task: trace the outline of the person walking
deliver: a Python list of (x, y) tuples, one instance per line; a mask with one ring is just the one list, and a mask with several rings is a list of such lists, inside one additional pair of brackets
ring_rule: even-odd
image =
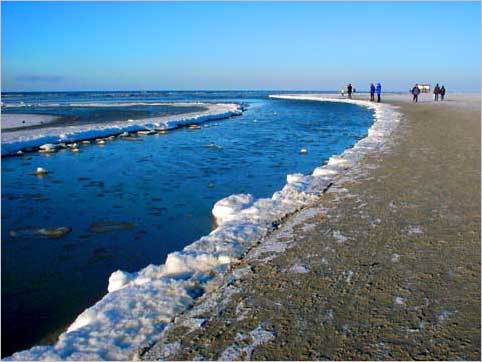
[(341, 92), (341, 96), (344, 97), (345, 91), (345, 90), (343, 87), (340, 92)]
[(438, 83), (437, 83), (434, 89), (434, 100), (437, 101), (439, 100), (440, 88)]
[(373, 83), (371, 83), (370, 88), (370, 101), (374, 101), (375, 87)]
[(377, 98), (377, 102), (380, 103), (381, 99), (381, 83), (377, 83), (376, 90)]
[(352, 99), (350, 98), (352, 98), (352, 94), (353, 88), (350, 82), (347, 87), (348, 98)]
[(444, 101), (444, 97), (445, 97), (446, 90), (443, 84), (440, 90), (441, 101)]
[(417, 102), (418, 102), (418, 96), (420, 93), (420, 87), (419, 89), (418, 84), (414, 84), (416, 85), (412, 88), (411, 92), (413, 96), (413, 97), (412, 101)]

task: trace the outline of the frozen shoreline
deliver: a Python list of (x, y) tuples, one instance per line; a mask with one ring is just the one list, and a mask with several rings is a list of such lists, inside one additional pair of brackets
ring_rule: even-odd
[[(205, 103), (191, 103), (204, 106), (208, 109), (204, 111), (168, 116), (147, 118), (129, 121), (122, 121), (112, 122), (105, 124), (89, 124), (55, 127), (48, 127), (40, 129), (31, 130), (27, 129), (13, 132), (2, 132), (1, 139), (1, 156), (16, 154), (16, 152), (26, 148), (33, 148), (38, 147), (44, 144), (51, 144), (66, 143), (111, 136), (120, 134), (124, 132), (133, 132), (151, 130), (167, 130), (189, 125), (203, 123), (212, 120), (228, 118), (241, 113), (241, 109), (238, 104), (230, 103), (219, 103), (215, 104)], [(5, 115), (9, 119), (11, 114), (6, 115), (2, 113), (2, 125)], [(35, 115), (28, 115), (35, 119)]]
[(237, 260), (273, 230), (283, 218), (298, 211), (318, 199), (330, 184), (366, 154), (379, 149), (398, 122), (399, 115), (392, 106), (357, 100), (348, 101), (310, 95), (284, 95), (271, 98), (343, 102), (356, 104), (374, 109), (375, 121), (368, 131), (368, 136), (339, 156), (332, 156), (327, 164), (316, 168), (311, 175), (296, 174), (287, 176), (287, 184), (270, 198), (254, 200), (250, 195), (233, 195), (218, 202), (215, 207), (218, 224), (217, 229), (180, 251), (169, 254), (165, 264), (160, 266), (150, 265), (136, 273), (114, 272), (109, 279), (109, 293), (100, 301), (80, 314), (74, 322), (54, 346), (40, 346), (12, 355), (12, 359), (74, 359), (129, 359), (136, 355), (140, 349), (152, 344), (172, 318), (192, 306), (194, 302), (209, 286), (209, 282), (226, 271), (231, 263)]
[(194, 307), (179, 317), (164, 330), (157, 343), (140, 357), (145, 360), (411, 360), (420, 358), (434, 360), (480, 360), (480, 95), (451, 95), (450, 101), (412, 104), (408, 97), (387, 95), (384, 99), (399, 107), (403, 119), (382, 150), (368, 155), (336, 181), (321, 200), (297, 213), (254, 248), (222, 278), (211, 292), (200, 298)]

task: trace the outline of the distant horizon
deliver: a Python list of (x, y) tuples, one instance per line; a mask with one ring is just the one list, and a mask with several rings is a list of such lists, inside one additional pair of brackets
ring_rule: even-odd
[[(319, 92), (340, 93), (340, 90), (316, 89), (148, 89), (150, 90), (142, 89), (116, 89), (106, 90), (108, 89), (101, 90), (92, 89), (88, 90), (43, 90), (21, 91), (1, 91), (1, 94), (12, 93), (76, 93), (107, 92), (115, 92), (113, 93), (122, 92)], [(447, 89), (448, 93), (469, 93), (480, 94), (480, 91), (462, 90), (453, 90)], [(404, 93), (409, 92), (411, 86), (404, 90), (384, 90), (382, 87), (382, 93)], [(359, 90), (355, 87), (357, 93), (369, 93), (368, 87), (366, 89)], [(439, 83), (440, 87), (445, 84)], [(434, 86), (435, 84), (429, 84)]]

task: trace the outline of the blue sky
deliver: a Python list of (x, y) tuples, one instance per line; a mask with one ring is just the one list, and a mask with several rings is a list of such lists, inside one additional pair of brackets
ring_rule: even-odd
[(406, 90), (415, 82), (444, 83), (449, 90), (480, 91), (480, 3), (436, 3), (411, 3), (150, 3), (101, 2), (45, 3), (2, 2), (2, 91), (61, 90), (266, 89), (333, 90), (350, 81), (360, 90), (367, 88), (370, 82), (381, 82), (386, 90)]

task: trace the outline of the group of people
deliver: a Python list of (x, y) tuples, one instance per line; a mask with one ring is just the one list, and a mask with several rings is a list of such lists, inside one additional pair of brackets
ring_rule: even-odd
[(444, 85), (441, 86), (443, 87), (439, 87), (439, 84), (437, 83), (434, 89), (434, 100), (437, 101), (439, 100), (439, 96), (440, 96), (440, 100), (443, 101), (445, 96), (446, 91)]
[[(376, 86), (372, 83), (370, 85), (370, 101), (375, 101), (375, 93), (377, 96), (377, 102), (381, 102), (381, 94), (382, 88), (381, 83), (377, 83)], [(433, 92), (435, 101), (439, 101), (439, 99), (443, 102), (446, 92), (444, 84), (440, 87), (438, 82), (435, 87)], [(418, 97), (421, 92), (418, 82), (410, 91), (413, 97), (412, 101), (418, 102)], [(356, 91), (350, 82), (346, 88), (346, 92), (350, 100)], [(345, 94), (345, 88), (341, 88), (341, 95), (343, 98)]]
[(373, 101), (376, 99), (374, 97), (376, 92), (377, 96), (377, 102), (380, 102), (381, 100), (381, 84), (379, 83), (378, 82), (375, 88), (375, 84), (371, 83), (370, 88), (370, 100)]
[[(443, 101), (446, 93), (446, 90), (443, 84), (441, 88), (438, 83), (437, 83), (434, 89), (434, 99), (435, 101), (439, 101), (439, 96), (441, 101)], [(415, 85), (411, 90), (413, 97), (412, 101), (417, 102), (418, 102), (418, 97), (421, 92), (420, 88), (419, 88), (418, 84), (415, 84)]]
[[(377, 83), (376, 87), (373, 83), (371, 83), (370, 88), (370, 99), (371, 101), (375, 101), (375, 92), (377, 96), (377, 102), (381, 102), (381, 87), (382, 89), (381, 83)], [(350, 99), (352, 98), (352, 94), (356, 93), (356, 89), (349, 83), (346, 88), (348, 97)], [(345, 88), (341, 88), (341, 94), (343, 98), (345, 93)]]

